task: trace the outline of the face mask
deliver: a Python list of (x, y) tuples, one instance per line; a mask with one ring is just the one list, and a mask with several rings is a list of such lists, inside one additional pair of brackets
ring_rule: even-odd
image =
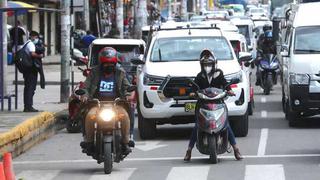
[(33, 40), (33, 43), (36, 44), (39, 42), (39, 39), (37, 38)]
[(212, 71), (212, 67), (210, 66), (204, 66), (204, 69), (207, 74), (208, 74)]
[(104, 66), (103, 68), (103, 72), (107, 74), (112, 74), (110, 73), (114, 72), (114, 68), (116, 67), (112, 66)]

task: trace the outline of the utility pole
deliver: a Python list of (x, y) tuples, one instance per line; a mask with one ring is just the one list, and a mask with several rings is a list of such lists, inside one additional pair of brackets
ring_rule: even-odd
[[(3, 61), (3, 94), (6, 95), (7, 93), (7, 72), (6, 74), (7, 68), (7, 51), (8, 53), (7, 46), (7, 13), (2, 13), (2, 37), (3, 43), (2, 41), (3, 47), (3, 51), (2, 49), (3, 55), (2, 53)], [(0, 7), (7, 7), (7, 0), (0, 0), (1, 4), (0, 3)]]
[(135, 34), (137, 39), (141, 39), (142, 35), (142, 27), (147, 25), (147, 13), (148, 15), (147, 9), (147, 5), (146, 0), (138, 0), (138, 3), (135, 4), (139, 7), (135, 8), (137, 9), (137, 11), (135, 19)]
[(123, 15), (123, 0), (117, 0), (116, 3), (116, 16), (117, 24), (117, 28), (119, 32), (119, 38), (121, 38), (122, 40), (123, 36), (123, 30), (124, 26)]
[(70, 21), (70, 0), (65, 0), (61, 1), (61, 8), (63, 12), (61, 14), (61, 72), (60, 93), (60, 102), (63, 103), (67, 102), (70, 94), (70, 89), (69, 85), (70, 77), (70, 30), (71, 26)]
[(187, 20), (188, 20), (187, 9), (187, 0), (181, 0), (181, 15), (182, 19)]
[(83, 10), (84, 18), (84, 27), (86, 31), (89, 30), (90, 30), (90, 13), (89, 4), (89, 0), (83, 0), (83, 4), (84, 12)]

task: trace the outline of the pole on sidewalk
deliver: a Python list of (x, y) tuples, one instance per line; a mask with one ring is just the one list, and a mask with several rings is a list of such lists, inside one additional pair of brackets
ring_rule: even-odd
[[(0, 38), (1, 46), (0, 50), (2, 50), (0, 53), (1, 58), (0, 62), (1, 62), (0, 68), (1, 74), (1, 82), (0, 87), (1, 95), (0, 93), (1, 99), (1, 110), (5, 109), (4, 108), (4, 97), (7, 93), (7, 75), (6, 71), (7, 65), (7, 17), (6, 13), (0, 12), (0, 17), (2, 24), (1, 22), (0, 29), (1, 36)], [(7, 0), (0, 0), (0, 7), (7, 7)]]
[(83, 10), (84, 18), (84, 27), (86, 31), (89, 30), (90, 30), (90, 19), (89, 14), (90, 16), (89, 7), (89, 0), (83, 0), (83, 8), (84, 12)]
[(136, 11), (137, 9), (137, 11), (135, 19), (135, 35), (136, 39), (141, 39), (142, 35), (142, 27), (147, 25), (147, 5), (146, 0), (138, 0)]
[(123, 30), (124, 26), (123, 15), (123, 0), (117, 0), (116, 3), (116, 16), (117, 24), (117, 28), (119, 32), (119, 38), (121, 38), (122, 40), (123, 36)]
[(67, 102), (70, 94), (70, 89), (69, 85), (70, 79), (70, 0), (64, 0), (62, 1), (61, 2), (61, 8), (63, 11), (61, 14), (61, 72), (60, 93), (60, 102), (63, 103)]

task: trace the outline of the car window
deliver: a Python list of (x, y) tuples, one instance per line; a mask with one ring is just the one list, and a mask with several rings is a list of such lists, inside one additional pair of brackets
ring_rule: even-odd
[(239, 30), (239, 33), (243, 35), (246, 39), (249, 44), (250, 42), (249, 27), (248, 25), (239, 25), (237, 26)]
[(99, 52), (102, 48), (107, 47), (112, 47), (117, 50), (118, 54), (119, 61), (124, 62), (124, 64), (128, 64), (133, 57), (139, 57), (140, 53), (140, 50), (138, 45), (93, 45), (91, 50), (91, 54), (90, 65), (93, 66), (98, 65), (98, 58)]
[(151, 62), (170, 61), (195, 61), (199, 59), (200, 52), (204, 49), (209, 49), (213, 51), (215, 55), (218, 60), (232, 60), (233, 56), (232, 51), (226, 39), (221, 37), (182, 37), (177, 38), (161, 38), (156, 40), (152, 49), (151, 56)]
[(320, 52), (320, 26), (311, 26), (309, 27), (300, 27), (296, 28), (295, 34), (294, 49), (294, 53), (296, 54), (315, 53), (319, 54)]

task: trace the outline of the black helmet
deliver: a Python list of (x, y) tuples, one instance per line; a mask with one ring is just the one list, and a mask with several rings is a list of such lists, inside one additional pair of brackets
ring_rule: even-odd
[(212, 68), (212, 71), (215, 71), (217, 62), (217, 59), (215, 57), (213, 52), (208, 49), (204, 49), (200, 54), (200, 60), (201, 70), (204, 71), (204, 67), (205, 65), (210, 66), (211, 64)]
[(272, 25), (271, 25), (268, 23), (263, 26), (263, 30), (264, 32), (272, 30)]

